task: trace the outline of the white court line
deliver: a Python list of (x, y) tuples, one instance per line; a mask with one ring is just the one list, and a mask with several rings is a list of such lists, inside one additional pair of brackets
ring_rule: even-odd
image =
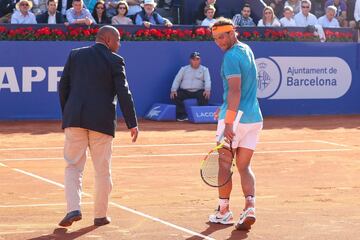
[(312, 142), (323, 143), (331, 145), (345, 147), (349, 148), (350, 146), (342, 144), (335, 143), (327, 141), (321, 140), (311, 140), (314, 141)]
[[(207, 236), (182, 227), (171, 223), (160, 219), (141, 212), (124, 206), (116, 203), (114, 202), (109, 202), (109, 204), (115, 207), (135, 214), (163, 224), (187, 233), (193, 235), (200, 237), (207, 240), (214, 240), (216, 239)], [(64, 189), (64, 185), (51, 180), (32, 173), (22, 170), (16, 168), (12, 168), (13, 170), (24, 174), (57, 186)], [(83, 192), (83, 195), (87, 196), (91, 196), (90, 194), (86, 193)]]
[[(9, 205), (0, 205), (0, 208), (17, 208), (34, 207), (41, 207), (58, 206), (64, 206), (67, 204), (65, 203), (51, 203), (47, 204), (25, 204)], [(92, 202), (83, 202), (80, 204), (85, 205), (89, 205), (94, 203)]]
[[(255, 154), (261, 154), (280, 153), (297, 153), (318, 152), (324, 152), (345, 151), (350, 151), (353, 149), (347, 148), (335, 148), (331, 149), (310, 149), (288, 150), (279, 150), (259, 151), (255, 151)], [(111, 157), (114, 158), (130, 158), (149, 157), (170, 157), (191, 156), (204, 156), (207, 154), (205, 153), (175, 153), (173, 154), (145, 154), (123, 155), (115, 155)], [(39, 158), (7, 158), (3, 160), (0, 160), (1, 161), (5, 162), (14, 161), (28, 161), (49, 160), (60, 160), (64, 159), (61, 157), (47, 158), (43, 158), (37, 157)]]
[[(194, 146), (209, 145), (213, 145), (216, 143), (214, 142), (208, 142), (204, 143), (183, 143), (163, 144), (141, 144), (117, 145), (113, 145), (113, 148), (133, 148), (152, 147), (156, 147), (187, 146)], [(0, 151), (18, 151), (37, 150), (50, 150), (63, 149), (63, 147), (60, 147), (56, 146), (54, 147), (40, 147), (20, 148), (0, 148)], [(260, 144), (271, 144), (290, 143), (304, 143), (309, 142), (320, 141), (322, 140), (292, 140), (288, 141), (264, 141), (257, 143)]]

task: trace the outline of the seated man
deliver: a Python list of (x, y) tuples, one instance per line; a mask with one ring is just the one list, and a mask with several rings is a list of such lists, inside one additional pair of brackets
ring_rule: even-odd
[(72, 24), (83, 24), (90, 25), (95, 22), (95, 21), (91, 14), (89, 10), (83, 7), (84, 5), (83, 0), (73, 0), (72, 5), (73, 7), (67, 10), (66, 13), (66, 17), (69, 23)]
[(32, 1), (26, 0), (20, 0), (16, 5), (17, 12), (15, 10), (11, 17), (11, 24), (37, 24), (35, 15), (29, 10), (33, 7)]
[(143, 25), (147, 28), (148, 28), (152, 25), (164, 25), (168, 27), (172, 27), (172, 24), (168, 19), (164, 18), (159, 14), (155, 11), (156, 4), (154, 0), (144, 0), (144, 3), (142, 4), (143, 8), (143, 10), (137, 13), (135, 19), (136, 26), (137, 25)]
[(181, 67), (174, 80), (171, 89), (170, 97), (176, 105), (176, 117), (178, 121), (183, 121), (188, 120), (186, 115), (185, 108), (183, 101), (186, 99), (195, 98), (197, 99), (199, 105), (207, 105), (210, 97), (211, 81), (209, 71), (207, 67), (201, 65), (200, 52), (193, 52), (190, 56), (190, 65), (185, 66)]
[(345, 0), (327, 0), (325, 4), (325, 8), (326, 10), (328, 6), (335, 6), (336, 10), (335, 17), (338, 21), (340, 26), (343, 27), (348, 27), (347, 16), (347, 4)]
[(57, 10), (57, 1), (55, 0), (48, 0), (47, 3), (47, 11), (42, 14), (38, 15), (36, 18), (38, 23), (42, 23), (55, 24), (64, 23), (64, 20), (62, 14), (58, 11)]
[(324, 16), (320, 17), (318, 21), (321, 26), (325, 28), (338, 27), (340, 27), (338, 20), (335, 17), (337, 9), (335, 6), (331, 5), (326, 8), (326, 13)]
[(241, 14), (237, 14), (233, 17), (233, 21), (236, 26), (245, 27), (252, 27), (256, 26), (253, 20), (250, 16), (251, 12), (251, 8), (249, 4), (245, 4), (242, 9)]

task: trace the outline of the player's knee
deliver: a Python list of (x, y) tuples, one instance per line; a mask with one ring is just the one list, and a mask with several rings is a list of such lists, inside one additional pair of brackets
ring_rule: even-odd
[(247, 164), (243, 164), (239, 163), (241, 164), (237, 164), (237, 168), (240, 173), (249, 173), (251, 170), (249, 165)]

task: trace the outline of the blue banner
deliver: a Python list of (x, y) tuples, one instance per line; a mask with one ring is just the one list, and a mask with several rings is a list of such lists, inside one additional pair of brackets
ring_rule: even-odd
[[(319, 43), (285, 42), (249, 42), (256, 56), (259, 73), (259, 83), (258, 96), (264, 115), (297, 115), (320, 114), (360, 114), (359, 96), (360, 86), (359, 60), (360, 52), (358, 43)], [(73, 48), (87, 46), (93, 42), (40, 42), (0, 41), (0, 119), (61, 119), (57, 88), (63, 67), (69, 52)], [(170, 88), (173, 80), (180, 67), (188, 64), (190, 52), (201, 51), (202, 64), (209, 68), (212, 81), (212, 93), (210, 102), (215, 104), (221, 102), (222, 84), (219, 73), (223, 54), (213, 42), (165, 42), (123, 42), (119, 52), (125, 59), (128, 81), (134, 97), (137, 112), (140, 117), (144, 116), (149, 110), (153, 103), (170, 103)]]

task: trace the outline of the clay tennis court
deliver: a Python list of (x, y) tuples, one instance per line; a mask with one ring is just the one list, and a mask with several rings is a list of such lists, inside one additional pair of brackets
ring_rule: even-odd
[[(197, 124), (185, 123), (140, 121), (141, 132), (137, 144), (131, 144), (129, 134), (124, 127), (124, 124), (120, 124), (114, 144), (112, 167), (114, 187), (112, 192), (109, 214), (112, 218), (112, 223), (102, 227), (93, 227), (93, 168), (89, 158), (86, 165), (83, 183), (83, 220), (75, 223), (69, 229), (61, 228), (57, 225), (66, 213), (63, 186), (64, 168), (65, 164), (62, 158), (63, 134), (60, 128), (60, 122), (0, 122), (0, 239), (144, 239), (148, 240), (177, 239), (327, 239), (357, 239), (360, 225), (360, 116), (341, 116), (265, 118), (264, 128), (253, 161), (253, 168), (257, 178), (257, 221), (250, 232), (235, 231), (233, 226), (225, 226), (209, 224), (207, 218), (217, 204), (217, 190), (207, 187), (199, 177), (200, 158), (213, 146), (214, 124)], [(243, 205), (238, 175), (235, 174), (234, 188), (231, 200), (232, 210), (237, 219)]]

